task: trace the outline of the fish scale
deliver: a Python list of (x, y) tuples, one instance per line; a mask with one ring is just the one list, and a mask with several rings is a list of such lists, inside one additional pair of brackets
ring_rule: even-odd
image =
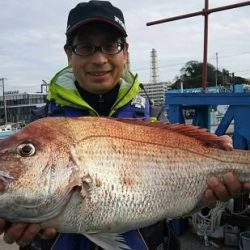
[[(43, 118), (28, 125), (20, 132), (0, 142), (0, 174), (4, 180), (5, 190), (0, 196), (0, 217), (13, 221), (42, 223), (44, 227), (53, 225), (59, 232), (72, 233), (81, 233), (103, 248), (108, 250), (129, 249), (118, 234), (131, 230), (144, 227), (166, 218), (179, 217), (190, 213), (199, 205), (207, 185), (207, 179), (211, 176), (221, 176), (224, 172), (233, 171), (241, 181), (250, 181), (250, 152), (232, 149), (226, 140), (196, 127), (189, 125), (173, 125), (157, 122), (147, 122), (139, 120), (127, 119), (120, 120), (114, 119), (88, 117), (76, 118), (57, 118)], [(28, 156), (16, 150), (26, 144), (26, 152), (31, 144), (36, 150)], [(17, 205), (20, 197), (22, 201), (22, 206)], [(25, 203), (30, 205), (25, 208)]]

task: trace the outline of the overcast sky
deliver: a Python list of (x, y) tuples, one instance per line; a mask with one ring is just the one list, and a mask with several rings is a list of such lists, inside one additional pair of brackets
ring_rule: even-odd
[[(5, 77), (6, 90), (39, 91), (42, 80), (49, 81), (54, 74), (67, 65), (66, 57), (63, 50), (63, 46), (65, 42), (65, 31), (68, 13), (79, 1), (71, 0), (0, 0), (1, 5), (0, 24), (0, 78)], [(150, 55), (152, 48), (156, 49), (158, 57), (159, 81), (173, 81), (174, 77), (180, 74), (180, 69), (189, 60), (203, 61), (203, 40), (204, 20), (202, 16), (151, 26), (145, 26), (148, 22), (202, 10), (204, 6), (204, 0), (119, 0), (113, 0), (112, 3), (123, 10), (127, 29), (130, 55), (130, 62), (132, 71), (138, 74), (141, 82), (150, 82)], [(218, 63), (219, 69), (225, 68), (239, 76), (250, 78), (250, 6), (209, 14), (209, 36), (208, 59), (216, 67), (216, 53), (218, 53)], [(233, 0), (210, 0), (209, 7), (212, 8), (247, 1)]]

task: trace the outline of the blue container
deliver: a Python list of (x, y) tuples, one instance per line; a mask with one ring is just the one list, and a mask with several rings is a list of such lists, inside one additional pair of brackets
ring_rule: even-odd
[(178, 237), (182, 235), (185, 229), (185, 224), (186, 226), (185, 219), (173, 219), (169, 221), (169, 223), (175, 235)]

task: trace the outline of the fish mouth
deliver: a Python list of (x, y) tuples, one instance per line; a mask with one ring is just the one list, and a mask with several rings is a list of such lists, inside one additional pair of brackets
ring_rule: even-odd
[(14, 177), (13, 177), (6, 172), (4, 171), (0, 171), (0, 183), (5, 186), (10, 182), (14, 180)]
[[(4, 215), (1, 211), (1, 217), (2, 217), (12, 222), (39, 223), (44, 222), (54, 218), (61, 214), (64, 209), (71, 198), (71, 197), (75, 191), (75, 188), (71, 188), (73, 189), (68, 190), (64, 195), (59, 197), (59, 199), (55, 199), (47, 203), (46, 202), (46, 201), (38, 205), (24, 205), (14, 201), (14, 205), (17, 209), (11, 213), (7, 210), (6, 211)], [(49, 203), (53, 203), (56, 204), (52, 207), (48, 209)], [(46, 211), (42, 213), (41, 211), (45, 211), (44, 210)]]

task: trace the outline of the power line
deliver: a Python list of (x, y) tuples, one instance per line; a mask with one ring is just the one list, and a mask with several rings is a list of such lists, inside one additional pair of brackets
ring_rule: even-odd
[(226, 58), (239, 56), (243, 55), (250, 54), (250, 50), (249, 52), (243, 52), (241, 53), (228, 55), (220, 56), (220, 58)]
[(240, 70), (236, 70), (236, 72), (250, 72), (250, 68), (248, 69)]
[[(160, 66), (159, 64), (158, 68), (168, 68), (172, 67), (181, 66), (185, 64), (187, 62), (181, 62), (179, 63), (168, 64), (162, 65)], [(239, 56), (243, 55), (250, 54), (250, 51), (246, 51), (244, 52), (239, 53), (237, 54), (225, 55), (220, 56), (220, 59), (226, 58)], [(146, 67), (144, 68), (136, 68), (133, 70), (138, 71), (143, 71), (150, 70), (150, 67)], [(212, 57), (208, 57), (209, 61), (215, 60), (217, 58), (214, 56)]]

